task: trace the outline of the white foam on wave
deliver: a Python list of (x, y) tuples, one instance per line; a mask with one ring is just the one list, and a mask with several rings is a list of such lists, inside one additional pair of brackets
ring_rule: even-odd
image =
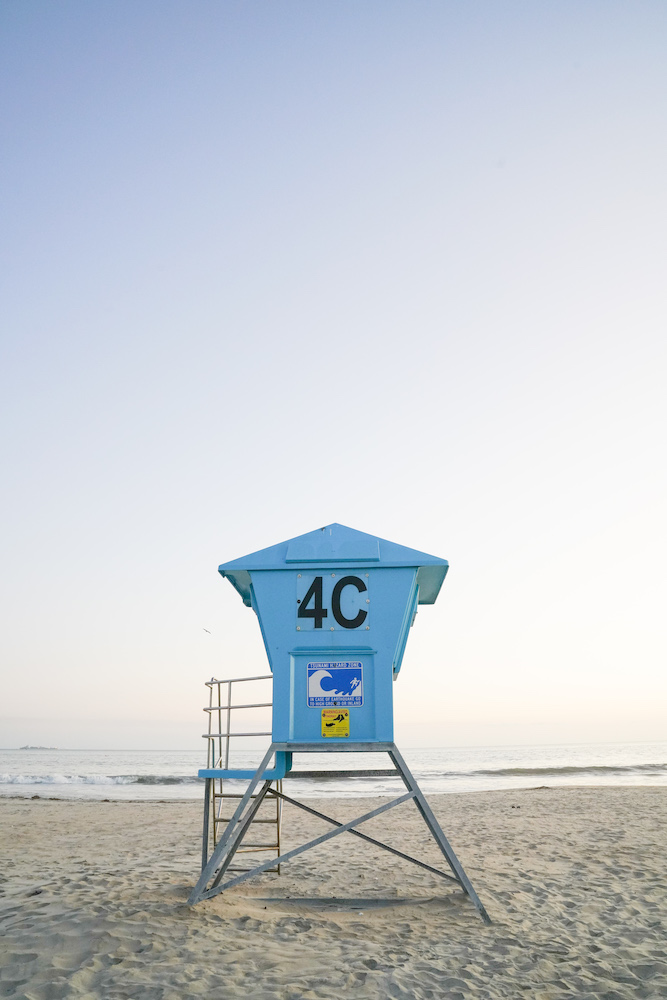
[(28, 784), (32, 785), (37, 784), (70, 785), (74, 784), (97, 785), (124, 785), (133, 783), (137, 781), (137, 777), (132, 775), (122, 776), (96, 775), (68, 775), (55, 773), (40, 775), (30, 775), (22, 774), (14, 775), (5, 773), (0, 775), (0, 784), (15, 784), (19, 785)]

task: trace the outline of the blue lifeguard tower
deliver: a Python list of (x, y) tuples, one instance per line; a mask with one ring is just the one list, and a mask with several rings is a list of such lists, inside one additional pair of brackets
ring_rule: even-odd
[[(215, 766), (202, 769), (198, 775), (206, 780), (204, 842), (201, 876), (189, 899), (191, 904), (212, 896), (345, 831), (359, 835), (356, 826), (412, 798), (447, 861), (451, 872), (443, 872), (363, 834), (363, 838), (460, 885), (486, 922), (490, 919), (393, 740), (393, 684), (400, 670), (407, 639), (419, 604), (434, 604), (448, 570), (448, 561), (335, 523), (221, 565), (219, 569), (257, 616), (273, 678), (272, 742), (257, 771)], [(407, 793), (344, 825), (288, 796), (272, 784), (287, 777), (321, 777), (322, 772), (292, 770), (293, 753), (386, 751), (394, 766), (386, 771), (350, 770), (326, 771), (335, 776), (383, 774), (400, 776)], [(263, 800), (268, 796), (287, 801), (334, 824), (334, 830), (309, 843), (223, 882), (224, 876)], [(207, 857), (208, 813), (212, 781), (223, 777), (248, 779), (248, 787), (211, 856)]]

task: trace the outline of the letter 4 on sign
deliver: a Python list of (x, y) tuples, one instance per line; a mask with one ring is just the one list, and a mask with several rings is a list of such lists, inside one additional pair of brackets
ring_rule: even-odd
[(363, 703), (363, 667), (361, 662), (355, 661), (331, 662), (325, 661), (307, 663), (307, 707), (316, 708), (343, 707), (361, 707)]

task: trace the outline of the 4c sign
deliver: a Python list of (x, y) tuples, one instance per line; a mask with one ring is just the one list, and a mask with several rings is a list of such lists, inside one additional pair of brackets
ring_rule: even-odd
[(313, 630), (335, 631), (341, 629), (352, 630), (357, 629), (370, 630), (369, 618), (370, 602), (368, 587), (368, 574), (361, 572), (354, 573), (340, 572), (328, 574), (321, 573), (317, 575), (297, 574), (296, 613), (296, 627), (298, 631)]

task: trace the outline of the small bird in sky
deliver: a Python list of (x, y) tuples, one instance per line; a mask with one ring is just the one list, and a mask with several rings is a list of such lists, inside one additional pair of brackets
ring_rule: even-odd
[(212, 634), (209, 629), (203, 628), (203, 630), (209, 634)]

